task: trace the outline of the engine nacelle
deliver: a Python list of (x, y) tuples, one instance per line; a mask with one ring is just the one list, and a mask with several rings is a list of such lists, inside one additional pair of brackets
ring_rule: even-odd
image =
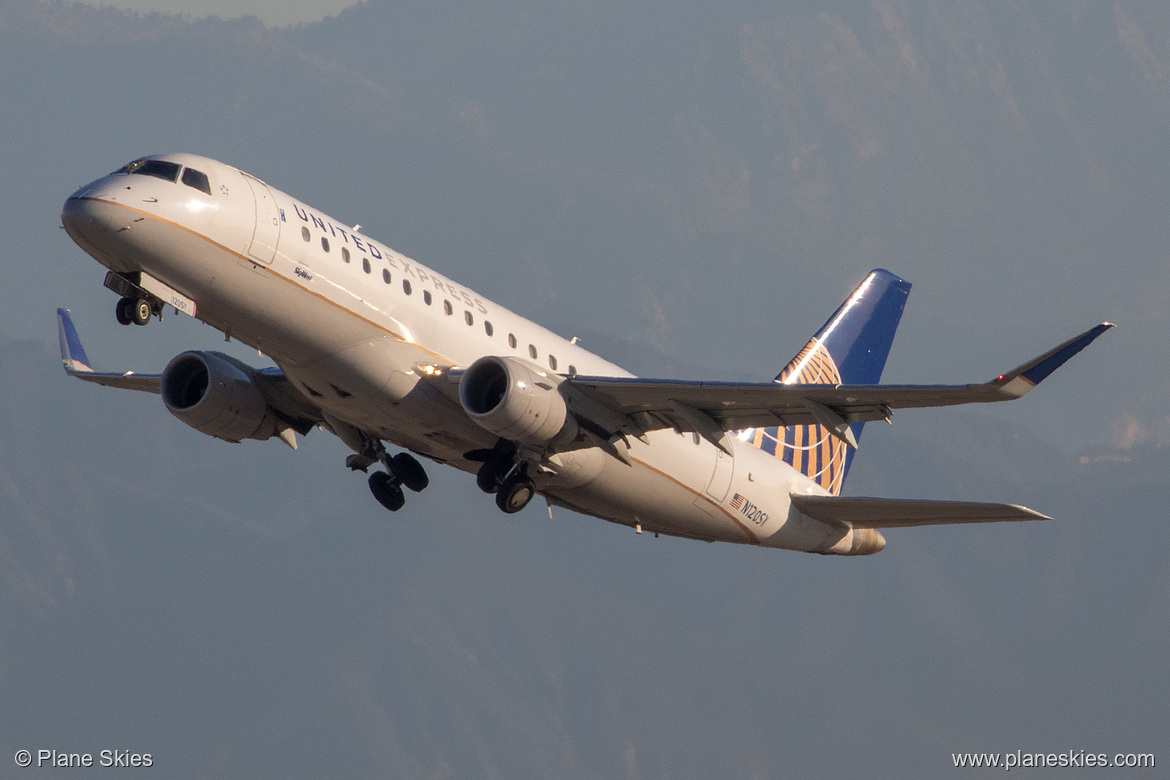
[(534, 370), (522, 361), (507, 357), (485, 356), (472, 363), (463, 374), (459, 389), (461, 404), (472, 420), (490, 432), (505, 439), (531, 445), (545, 445), (557, 439), (568, 440), (576, 436), (578, 424), (569, 414), (567, 404), (557, 388), (558, 380), (541, 371)]
[(263, 440), (277, 434), (277, 421), (270, 410), (259, 386), (253, 378), (251, 368), (229, 356), (215, 352), (187, 351), (173, 358), (164, 370), (161, 380), (161, 394), (166, 408), (181, 421), (205, 434), (232, 442), (238, 442), (247, 438)]

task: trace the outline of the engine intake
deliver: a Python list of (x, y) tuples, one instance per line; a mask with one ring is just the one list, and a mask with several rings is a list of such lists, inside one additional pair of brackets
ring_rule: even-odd
[(558, 439), (572, 439), (577, 433), (577, 423), (569, 414), (565, 400), (557, 389), (557, 380), (542, 371), (535, 370), (523, 362), (509, 357), (485, 356), (472, 363), (463, 374), (459, 389), (461, 404), (471, 419), (490, 432), (505, 439), (531, 445), (544, 445)]
[(188, 351), (173, 358), (164, 370), (161, 380), (161, 393), (165, 407), (181, 421), (205, 434), (232, 442), (250, 438), (264, 440), (277, 434), (277, 421), (268, 406), (261, 389), (254, 379), (251, 367), (221, 353), (212, 352)]

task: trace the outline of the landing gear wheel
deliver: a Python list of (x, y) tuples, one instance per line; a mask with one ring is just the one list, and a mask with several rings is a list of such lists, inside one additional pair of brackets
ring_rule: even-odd
[(491, 494), (498, 491), (504, 478), (513, 465), (511, 459), (494, 458), (486, 461), (482, 464), (477, 473), (477, 485), (483, 492)]
[(150, 302), (147, 299), (141, 298), (133, 303), (132, 316), (134, 323), (141, 326), (148, 324), (153, 314), (153, 310)]
[(371, 491), (377, 501), (389, 511), (396, 512), (404, 506), (405, 498), (401, 486), (386, 472), (379, 471), (369, 476), (368, 483)]
[(419, 492), (425, 489), (429, 484), (429, 479), (423, 467), (418, 460), (408, 453), (400, 453), (389, 459), (388, 466), (392, 472), (394, 478), (407, 488), (415, 492)]
[(521, 511), (531, 500), (535, 495), (535, 485), (527, 476), (519, 475), (508, 480), (500, 487), (496, 497), (497, 506), (505, 513), (512, 514)]
[(117, 321), (123, 325), (131, 325), (134, 321), (134, 308), (136, 299), (130, 298), (121, 298), (117, 303), (115, 311)]

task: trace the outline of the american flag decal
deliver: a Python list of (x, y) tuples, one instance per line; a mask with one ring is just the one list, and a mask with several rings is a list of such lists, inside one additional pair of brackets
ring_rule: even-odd
[(731, 503), (732, 508), (738, 510), (742, 508), (745, 499), (741, 494), (735, 493)]

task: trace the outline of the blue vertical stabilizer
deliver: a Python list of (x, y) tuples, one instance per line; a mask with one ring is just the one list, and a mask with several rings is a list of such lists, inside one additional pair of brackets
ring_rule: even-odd
[[(784, 384), (832, 384), (865, 385), (879, 382), (911, 287), (910, 283), (883, 269), (873, 270), (774, 380)], [(839, 494), (855, 450), (822, 425), (797, 425), (784, 428), (773, 427), (744, 432), (747, 441), (788, 463), (817, 482), (833, 495)], [(863, 422), (850, 426), (855, 441), (860, 438)]]

